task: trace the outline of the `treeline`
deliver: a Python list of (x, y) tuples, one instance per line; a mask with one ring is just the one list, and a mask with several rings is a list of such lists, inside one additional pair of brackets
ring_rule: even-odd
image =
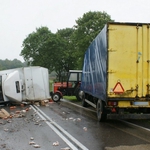
[(15, 59), (13, 60), (7, 60), (9, 59), (1, 60), (0, 58), (0, 70), (13, 69), (14, 68), (25, 67), (28, 65), (24, 62), (23, 64), (20, 60)]
[(81, 17), (76, 20), (76, 24), (71, 28), (59, 29), (56, 33), (52, 33), (50, 29), (47, 27), (40, 27), (35, 29), (37, 30), (29, 34), (24, 40), (22, 46), (21, 56), (22, 56), (29, 66), (40, 66), (48, 68), (50, 73), (54, 71), (55, 72), (58, 79), (59, 80), (60, 80), (62, 76), (70, 70), (77, 69), (82, 69), (84, 56), (85, 52), (91, 43), (102, 29), (107, 22), (113, 21), (110, 16), (105, 12), (91, 12), (91, 11), (86, 13)]

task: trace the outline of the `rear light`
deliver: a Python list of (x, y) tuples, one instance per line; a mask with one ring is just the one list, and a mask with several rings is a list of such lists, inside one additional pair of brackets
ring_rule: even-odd
[(118, 106), (118, 102), (116, 101), (109, 101), (108, 104), (108, 106)]
[(116, 113), (116, 108), (112, 108), (111, 111), (112, 113)]

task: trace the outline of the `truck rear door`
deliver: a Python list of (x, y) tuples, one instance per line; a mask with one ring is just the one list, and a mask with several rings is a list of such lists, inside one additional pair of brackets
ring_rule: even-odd
[(111, 97), (124, 97), (133, 98), (137, 97), (141, 98), (150, 96), (150, 32), (149, 25), (145, 24), (109, 24), (108, 29), (108, 85), (107, 92), (110, 98)]
[(26, 100), (41, 100), (46, 99), (50, 97), (49, 94), (49, 85), (48, 70), (41, 67), (27, 67), (29, 68), (24, 68), (25, 87), (26, 93)]

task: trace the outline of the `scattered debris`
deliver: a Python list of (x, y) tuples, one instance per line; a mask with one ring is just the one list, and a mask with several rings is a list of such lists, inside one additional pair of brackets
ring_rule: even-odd
[(0, 118), (7, 119), (10, 115), (5, 109), (1, 109), (0, 112)]
[(4, 120), (7, 120), (9, 118), (7, 117), (3, 117)]
[(70, 117), (69, 120), (73, 120), (73, 117)]
[(33, 124), (38, 125), (39, 125), (39, 121), (38, 123), (37, 121)]
[(43, 100), (40, 102), (41, 106), (50, 106), (48, 105), (49, 101), (49, 100)]
[(26, 110), (22, 110), (23, 113), (26, 113)]
[(10, 109), (16, 109), (16, 106), (11, 106)]
[(8, 132), (9, 129), (5, 128), (4, 131)]
[(22, 103), (19, 105), (22, 107), (24, 107), (24, 104)]
[(31, 141), (29, 141), (29, 145), (31, 145), (35, 148), (40, 148), (41, 146), (37, 144), (33, 141), (34, 139), (35, 138), (31, 137), (30, 138)]
[(57, 141), (53, 143), (53, 146), (59, 146), (59, 142)]
[(9, 123), (13, 122), (9, 119), (6, 121)]
[(38, 148), (40, 148), (40, 145), (36, 144), (34, 145), (33, 146), (33, 147)]
[(2, 148), (6, 148), (6, 144), (2, 144), (1, 146)]
[(4, 124), (4, 122), (2, 121), (0, 121), (0, 124)]
[(35, 102), (34, 105), (39, 106), (40, 106), (40, 103), (39, 102)]
[(53, 103), (55, 102), (51, 99), (49, 99), (49, 103)]
[(82, 128), (84, 129), (82, 130), (87, 131), (87, 128), (85, 127)]
[(9, 117), (11, 120), (13, 116), (11, 115)]
[(81, 121), (81, 118), (77, 118), (77, 121)]
[(45, 106), (45, 103), (43, 99), (41, 102), (42, 107), (43, 106)]
[(34, 141), (30, 141), (29, 144), (30, 145), (32, 145), (36, 143)]
[(68, 147), (64, 147), (66, 148), (61, 148), (61, 150), (70, 150), (70, 148)]
[(18, 114), (22, 112), (21, 111), (17, 111), (14, 113)]
[(29, 108), (24, 109), (27, 111), (29, 111)]
[(34, 140), (33, 136), (32, 138), (31, 136), (30, 140)]
[(81, 118), (75, 118), (71, 117), (69, 118), (65, 118), (66, 121), (70, 120), (74, 121), (72, 122), (79, 121), (77, 122), (81, 121)]
[(45, 103), (48, 103), (50, 101), (48, 100), (44, 100)]

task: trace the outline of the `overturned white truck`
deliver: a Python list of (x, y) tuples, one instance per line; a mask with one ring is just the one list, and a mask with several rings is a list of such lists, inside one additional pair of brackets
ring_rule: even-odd
[(28, 67), (18, 68), (0, 71), (0, 103), (15, 102), (20, 103), (26, 101), (24, 102), (31, 101), (38, 101), (48, 99), (50, 99), (49, 88), (49, 76), (48, 69), (46, 68), (41, 67), (37, 66), (31, 66), (33, 67)]

